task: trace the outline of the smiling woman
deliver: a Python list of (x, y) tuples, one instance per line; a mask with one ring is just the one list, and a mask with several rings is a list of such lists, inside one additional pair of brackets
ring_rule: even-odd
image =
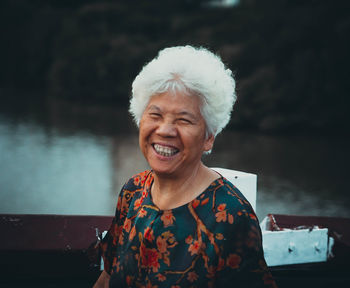
[(235, 83), (230, 70), (226, 68), (218, 56), (203, 48), (198, 49), (188, 46), (163, 49), (158, 56), (144, 67), (133, 83), (133, 93), (129, 108), (139, 128), (139, 146), (151, 169), (138, 174), (129, 179), (120, 192), (115, 217), (107, 234), (100, 244), (101, 252), (104, 258), (104, 270), (94, 287), (232, 287), (276, 287), (266, 266), (261, 243), (261, 233), (255, 213), (249, 203), (235, 186), (222, 176), (204, 165), (201, 160), (202, 155), (211, 151), (216, 136), (228, 123), (235, 98)]
[(197, 170), (203, 152), (211, 149), (213, 144), (214, 136), (206, 137), (205, 129), (206, 127), (205, 122), (199, 111), (199, 101), (198, 97), (192, 97), (178, 93), (174, 95), (169, 92), (152, 97), (140, 121), (140, 146), (143, 153), (149, 164), (155, 173), (165, 173), (174, 177), (184, 177), (191, 174), (190, 171)]
[[(204, 166), (201, 161), (202, 153), (211, 150), (214, 140), (214, 135), (206, 136), (206, 127), (204, 119), (201, 115), (200, 110), (200, 101), (198, 97), (185, 95), (178, 92), (167, 92), (152, 97), (141, 119), (139, 137), (140, 147), (146, 159), (156, 176), (161, 181), (156, 181), (152, 187), (152, 196), (155, 203), (160, 209), (171, 209), (184, 204), (195, 198), (200, 193), (208, 187), (212, 181), (218, 178), (218, 174)], [(166, 183), (162, 182), (162, 176), (166, 178)], [(177, 193), (173, 193), (173, 189), (176, 189)], [(162, 187), (159, 185), (167, 185)]]

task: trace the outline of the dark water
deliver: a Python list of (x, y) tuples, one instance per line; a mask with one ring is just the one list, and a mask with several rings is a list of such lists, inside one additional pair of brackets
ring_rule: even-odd
[[(139, 151), (136, 131), (116, 133), (107, 135), (77, 128), (68, 133), (61, 129), (24, 120), (17, 121), (0, 115), (0, 213), (43, 214), (71, 214), (110, 215), (114, 213), (116, 197), (121, 185), (133, 174), (147, 168), (147, 164)], [(222, 167), (258, 174), (257, 213), (260, 220), (268, 213), (274, 213), (350, 217), (350, 198), (347, 186), (348, 176), (348, 154), (349, 140), (340, 137), (302, 136), (272, 136), (249, 133), (227, 131), (218, 136), (212, 154), (205, 157), (204, 162), (210, 167)]]
[(213, 165), (220, 165), (238, 170), (253, 172), (258, 175), (257, 212), (260, 219), (269, 213), (327, 216), (350, 217), (350, 197), (347, 186), (349, 155), (348, 150), (350, 140), (341, 138), (314, 136), (271, 136), (229, 132), (218, 138), (214, 157), (207, 161)]

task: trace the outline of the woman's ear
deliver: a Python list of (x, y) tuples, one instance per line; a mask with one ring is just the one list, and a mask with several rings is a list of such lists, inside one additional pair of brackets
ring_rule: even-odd
[(203, 146), (205, 152), (211, 151), (212, 150), (215, 138), (215, 136), (211, 134), (212, 135), (209, 135), (205, 141), (204, 146), (204, 148)]

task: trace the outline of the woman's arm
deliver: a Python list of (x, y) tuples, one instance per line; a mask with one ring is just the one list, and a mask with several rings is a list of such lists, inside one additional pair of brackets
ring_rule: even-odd
[(218, 271), (216, 275), (216, 280), (215, 287), (230, 287), (230, 283), (234, 283), (236, 287), (273, 288), (277, 288), (276, 284), (265, 262), (262, 244), (262, 237), (260, 227), (254, 212), (247, 210), (238, 211), (234, 220), (233, 229), (226, 233), (227, 241), (225, 241), (223, 254), (226, 258), (224, 262), (225, 264), (222, 270)]
[(103, 271), (100, 275), (98, 279), (94, 285), (93, 288), (109, 288), (109, 284), (110, 276), (106, 271)]
[(118, 227), (117, 220), (121, 218), (120, 216), (124, 191), (124, 185), (118, 197), (118, 202), (116, 211), (115, 216), (112, 221), (111, 225), (107, 233), (103, 238), (99, 244), (100, 255), (103, 257), (104, 263), (104, 269), (97, 280), (93, 287), (94, 288), (109, 288), (110, 275), (105, 271), (111, 271), (111, 264), (115, 255), (116, 249), (115, 240), (118, 236), (117, 232), (119, 231)]

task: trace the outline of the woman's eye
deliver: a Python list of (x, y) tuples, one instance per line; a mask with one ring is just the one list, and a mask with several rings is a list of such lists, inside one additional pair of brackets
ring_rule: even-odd
[(150, 116), (153, 118), (159, 118), (162, 116), (160, 114), (156, 113), (150, 113)]
[(184, 118), (180, 118), (179, 121), (182, 123), (187, 124), (191, 124), (191, 121), (188, 119)]

